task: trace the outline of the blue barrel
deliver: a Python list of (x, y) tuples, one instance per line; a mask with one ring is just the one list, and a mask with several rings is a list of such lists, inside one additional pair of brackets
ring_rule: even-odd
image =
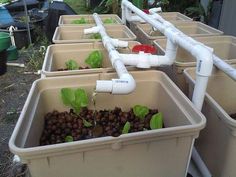
[(13, 18), (12, 17), (8, 11), (5, 7), (0, 7), (0, 25), (4, 25), (5, 24), (14, 22)]

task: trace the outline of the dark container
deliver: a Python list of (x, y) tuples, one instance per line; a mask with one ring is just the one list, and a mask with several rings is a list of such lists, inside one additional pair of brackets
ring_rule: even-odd
[(6, 66), (7, 58), (7, 53), (6, 49), (1, 51), (0, 52), (0, 75), (2, 75), (6, 73), (7, 69), (7, 64)]
[[(18, 1), (13, 3), (9, 3), (11, 4), (5, 6), (10, 12), (23, 11), (24, 11), (24, 4), (23, 0)], [(25, 0), (27, 7), (28, 11), (29, 10), (33, 8), (38, 8), (39, 6), (39, 2), (36, 0)]]
[[(17, 49), (20, 49), (24, 47), (28, 47), (29, 43), (28, 33), (26, 24), (25, 23), (17, 22), (13, 22), (15, 23), (11, 23), (3, 25), (0, 26), (0, 30), (1, 32), (5, 32), (9, 33), (8, 27), (9, 28), (11, 26), (18, 27), (16, 28), (18, 29), (13, 32), (16, 45)], [(33, 32), (33, 28), (34, 27), (30, 26), (31, 35), (32, 37), (32, 42), (34, 39)]]
[(72, 8), (65, 3), (63, 2), (59, 2), (55, 1), (49, 5), (48, 15), (46, 21), (46, 35), (49, 41), (52, 41), (52, 38), (56, 28), (58, 25), (59, 17), (62, 15), (73, 15), (77, 14)]

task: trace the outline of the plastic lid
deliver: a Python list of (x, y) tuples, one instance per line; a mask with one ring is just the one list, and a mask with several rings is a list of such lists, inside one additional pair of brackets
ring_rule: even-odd
[(132, 52), (139, 53), (141, 51), (145, 52), (143, 53), (147, 53), (156, 54), (157, 53), (157, 49), (151, 45), (143, 44), (139, 45), (135, 45), (132, 49)]

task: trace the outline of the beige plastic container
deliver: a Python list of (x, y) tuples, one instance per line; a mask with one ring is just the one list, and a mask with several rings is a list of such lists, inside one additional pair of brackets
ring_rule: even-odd
[[(88, 43), (66, 44), (58, 44), (49, 46), (46, 53), (43, 66), (42, 69), (42, 74), (47, 77), (56, 76), (69, 75), (80, 74), (97, 73), (114, 71), (111, 64), (107, 50), (106, 50), (101, 42), (96, 42), (94, 43)], [(80, 66), (84, 67), (88, 66), (85, 62), (86, 58), (88, 57), (91, 52), (95, 51), (98, 50), (102, 52), (103, 57), (103, 61), (102, 68), (90, 69), (74, 70), (62, 71), (58, 71), (58, 69), (63, 68), (65, 68), (65, 62), (71, 59), (75, 60), (78, 64)], [(127, 48), (120, 48), (117, 50), (121, 53), (125, 53), (127, 54), (132, 53), (132, 48), (136, 45), (140, 44), (139, 42), (133, 41), (129, 41), (129, 44)], [(127, 69), (134, 69), (134, 67), (129, 66), (131, 67), (127, 67)]]
[[(228, 63), (236, 63), (236, 37), (230, 36), (210, 36), (208, 37), (192, 37), (196, 40), (214, 49), (214, 54), (219, 57), (221, 58)], [(175, 63), (172, 66), (166, 67), (163, 69), (167, 74), (179, 87), (183, 92), (187, 94), (188, 90), (185, 79), (183, 75), (183, 70), (188, 67), (192, 67), (196, 66), (196, 61), (194, 57), (188, 52), (184, 49), (180, 47), (178, 47)], [(154, 44), (157, 48), (159, 54), (164, 55), (166, 46), (166, 39), (158, 39), (154, 41)]]
[[(207, 125), (205, 129), (201, 131), (200, 135), (195, 144), (195, 146), (200, 154), (202, 158), (208, 167), (213, 176), (218, 177), (236, 177), (236, 170), (235, 166), (236, 158), (236, 120), (232, 119), (228, 114), (236, 113), (236, 82), (228, 76), (218, 69), (214, 69), (213, 74), (209, 79), (207, 91), (202, 111), (205, 116), (207, 120)], [(189, 83), (190, 93), (192, 93), (195, 77), (195, 68), (188, 68), (184, 71), (187, 78), (187, 82)]]
[[(87, 29), (92, 27), (95, 25), (82, 25), (80, 26), (63, 26), (57, 27), (54, 34), (53, 39), (52, 39), (54, 43), (83, 43), (90, 42), (101, 41), (101, 39), (90, 39), (90, 38), (92, 34), (84, 34), (84, 29)], [(128, 41), (132, 41), (136, 40), (136, 37), (131, 30), (127, 27), (123, 25), (106, 25), (105, 28), (107, 33), (110, 37), (122, 40)]]
[[(176, 21), (171, 23), (175, 25), (175, 27), (184, 33), (190, 36), (194, 37), (203, 36), (221, 35), (224, 33), (207, 25), (200, 22), (192, 22), (194, 21), (184, 22)], [(149, 44), (153, 44), (153, 41), (156, 39), (161, 38), (165, 38), (165, 37), (162, 33), (158, 31), (154, 31), (152, 26), (149, 24), (138, 24), (137, 27), (137, 40), (142, 43)]]
[[(34, 82), (24, 107), (9, 143), (10, 149), (13, 153), (19, 155), (23, 162), (27, 163), (32, 177), (56, 177), (60, 176), (73, 177), (103, 177), (107, 176), (120, 177), (182, 177), (184, 176), (191, 153), (191, 149), (195, 138), (197, 138), (201, 129), (205, 127), (205, 118), (182, 93), (170, 79), (163, 73), (159, 71), (138, 71), (134, 72), (130, 72), (136, 80), (136, 89), (132, 94), (126, 95), (115, 95), (104, 93), (97, 94), (96, 100), (97, 110), (104, 109), (112, 109), (117, 106), (127, 111), (136, 104), (146, 105), (150, 108), (157, 108), (164, 116), (164, 124), (166, 128), (162, 129), (125, 134), (118, 137), (106, 137), (53, 145), (42, 146), (38, 146), (39, 140), (43, 127), (43, 118), (46, 113), (55, 109), (62, 111), (70, 109), (64, 106), (59, 95), (60, 89), (65, 87), (74, 88), (85, 88), (90, 99), (94, 88), (96, 80), (117, 78), (117, 75), (112, 73), (103, 73), (97, 74), (69, 76), (40, 79)], [(88, 108), (93, 109), (93, 105), (91, 103)]]
[[(64, 26), (71, 26), (78, 25), (76, 26), (81, 25), (79, 24), (75, 24), (71, 23), (75, 20), (77, 20), (83, 18), (89, 23), (87, 24), (95, 24), (95, 22), (93, 16), (94, 15), (64, 15), (60, 16), (58, 24), (59, 26), (63, 25)], [(109, 24), (105, 24), (107, 25), (122, 24), (122, 22), (119, 16), (114, 14), (106, 14), (102, 15), (99, 15), (99, 16), (101, 19), (103, 21), (107, 19), (112, 19), (113, 21), (113, 23)], [(82, 25), (84, 25), (84, 24), (80, 24)]]
[[(185, 15), (178, 12), (161, 12), (163, 13), (158, 13), (161, 17), (168, 21), (187, 21), (185, 22), (189, 21), (191, 21), (193, 20)], [(130, 22), (130, 28), (136, 35), (137, 25), (137, 24), (141, 24), (138, 22)]]

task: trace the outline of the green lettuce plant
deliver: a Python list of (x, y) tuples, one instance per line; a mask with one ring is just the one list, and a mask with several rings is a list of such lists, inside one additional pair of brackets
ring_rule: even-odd
[(163, 127), (163, 116), (161, 112), (154, 114), (151, 119), (150, 122), (150, 127), (152, 130), (157, 129), (159, 129)]
[(130, 122), (127, 121), (124, 126), (122, 132), (122, 134), (127, 134), (129, 132), (130, 128), (131, 127)]
[(85, 61), (86, 65), (87, 64), (92, 68), (98, 68), (102, 67), (103, 57), (101, 52), (97, 50), (92, 52), (91, 52)]
[(79, 69), (79, 67), (78, 63), (74, 60), (71, 59), (66, 62), (65, 63), (68, 70), (75, 70)]
[(80, 111), (82, 107), (87, 107), (88, 105), (88, 98), (87, 94), (84, 89), (79, 88), (74, 90), (70, 88), (62, 88), (60, 93), (61, 95), (62, 100), (64, 104), (64, 105), (69, 106), (75, 111), (75, 113), (79, 115)]
[(135, 105), (133, 108), (133, 112), (135, 115), (137, 117), (143, 120), (145, 117), (149, 112), (149, 111), (148, 107), (140, 105)]
[(112, 24), (116, 22), (111, 18), (108, 18), (102, 21), (104, 22), (102, 23), (107, 24)]
[(82, 18), (74, 20), (70, 23), (73, 24), (87, 24), (89, 22), (87, 21), (86, 21), (84, 17), (80, 17)]
[(90, 37), (90, 39), (102, 39), (101, 35), (98, 33), (94, 33), (96, 34), (92, 34)]

